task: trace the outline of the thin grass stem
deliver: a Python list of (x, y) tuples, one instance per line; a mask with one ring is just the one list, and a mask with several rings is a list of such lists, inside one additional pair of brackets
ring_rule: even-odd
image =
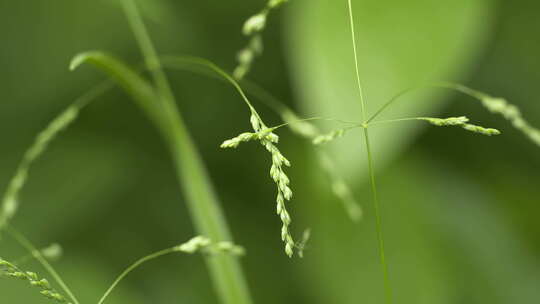
[[(136, 4), (131, 0), (123, 0), (124, 9), (147, 63), (153, 71), (152, 74), (160, 95), (165, 117), (170, 126), (170, 134), (166, 134), (181, 185), (186, 195), (189, 209), (198, 232), (216, 241), (233, 241), (229, 229), (205, 168), (182, 118), (177, 108), (173, 94), (165, 74), (162, 69), (154, 47), (139, 13)], [(210, 270), (210, 274), (219, 297), (224, 304), (251, 304), (252, 302), (245, 278), (238, 260), (232, 256), (221, 254), (213, 256), (206, 256), (205, 260)]]
[(121, 273), (115, 280), (100, 299), (97, 304), (102, 304), (119, 283), (130, 273), (135, 269), (141, 265), (149, 261), (160, 257), (169, 254), (179, 251), (175, 247), (171, 248), (165, 249), (149, 255), (138, 260)]
[(392, 291), (390, 282), (389, 277), (388, 265), (386, 259), (385, 248), (382, 227), (382, 218), (380, 208), (380, 204), (377, 190), (376, 181), (374, 170), (373, 158), (372, 153), (370, 141), (368, 128), (364, 128), (364, 135), (366, 146), (370, 179), (371, 187), (373, 198), (374, 207), (376, 223), (377, 236), (380, 258), (380, 262), (383, 269), (384, 282), (386, 299), (386, 303), (392, 303)]
[(362, 112), (362, 117), (366, 147), (368, 162), (368, 166), (372, 191), (376, 222), (376, 230), (379, 248), (379, 257), (383, 272), (386, 299), (386, 303), (388, 304), (392, 303), (392, 291), (389, 279), (388, 270), (388, 266), (386, 260), (383, 234), (381, 221), (381, 215), (375, 177), (372, 153), (370, 144), (368, 126), (366, 109), (361, 82), (358, 61), (357, 46), (354, 27), (354, 19), (353, 14), (352, 1), (348, 0), (349, 19), (350, 23), (354, 57), (357, 84), (360, 97)]

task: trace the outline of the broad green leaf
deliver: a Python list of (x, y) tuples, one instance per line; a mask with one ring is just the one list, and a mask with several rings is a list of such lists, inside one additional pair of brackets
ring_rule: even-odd
[(134, 70), (122, 62), (107, 54), (97, 51), (90, 51), (79, 54), (73, 58), (70, 64), (70, 70), (74, 70), (84, 63), (89, 63), (104, 71), (122, 87), (144, 111), (155, 124), (165, 129), (167, 128), (163, 123), (162, 114), (157, 102), (159, 98), (153, 87)]
[[(445, 79), (461, 79), (466, 76), (484, 45), (490, 29), (493, 1), (489, 0), (468, 1), (462, 0), (441, 2), (420, 0), (400, 1), (355, 0), (353, 4), (360, 71), (367, 103), (367, 114), (373, 114), (383, 103), (402, 90), (429, 81)], [(361, 121), (361, 110), (356, 85), (351, 37), (346, 0), (333, 1), (319, 0), (291, 0), (285, 31), (288, 39), (288, 56), (301, 104), (306, 113), (356, 121)], [(376, 165), (380, 165), (399, 152), (410, 142), (420, 126), (414, 123), (405, 123), (400, 125), (373, 129), (372, 136)], [(442, 107), (442, 94), (428, 91), (421, 94), (414, 94), (404, 98), (385, 113), (382, 118), (391, 118), (432, 114)], [(350, 135), (333, 145), (333, 151), (342, 168), (350, 176), (364, 173), (366, 168), (361, 152), (360, 135)], [(455, 113), (462, 115), (469, 113)]]

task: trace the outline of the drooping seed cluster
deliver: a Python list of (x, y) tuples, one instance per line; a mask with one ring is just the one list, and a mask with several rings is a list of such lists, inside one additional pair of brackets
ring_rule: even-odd
[(342, 176), (338, 175), (337, 168), (331, 157), (330, 157), (324, 152), (319, 150), (318, 155), (318, 160), (321, 167), (326, 173), (330, 181), (331, 189), (332, 193), (341, 201), (344, 207), (350, 218), (354, 221), (358, 221), (362, 218), (363, 214), (363, 210), (358, 202), (354, 196), (352, 191)]
[(492, 97), (482, 93), (481, 100), (483, 106), (487, 108), (490, 112), (502, 115), (506, 119), (510, 121), (514, 127), (526, 134), (532, 141), (538, 145), (540, 145), (540, 131), (529, 124), (523, 117), (521, 112), (518, 107), (507, 102), (505, 99)]
[(428, 122), (433, 125), (440, 126), (459, 126), (468, 131), (488, 136), (498, 135), (502, 133), (499, 130), (491, 128), (486, 128), (468, 123), (469, 119), (463, 115), (459, 117), (439, 118), (425, 117), (417, 118), (420, 120), (424, 120)]
[(285, 244), (285, 251), (288, 256), (292, 257), (294, 253), (295, 244), (289, 228), (292, 220), (289, 213), (286, 208), (286, 202), (292, 200), (292, 189), (289, 187), (290, 181), (283, 168), (291, 165), (288, 159), (284, 157), (276, 145), (280, 138), (273, 132), (274, 128), (267, 128), (256, 112), (252, 111), (250, 122), (255, 133), (243, 133), (236, 137), (225, 141), (221, 146), (223, 148), (236, 148), (240, 143), (255, 140), (259, 141), (271, 155), (272, 161), (270, 172), (270, 176), (277, 186), (277, 195), (276, 200), (277, 206), (276, 211), (282, 221), (281, 237)]
[(265, 29), (269, 13), (274, 9), (276, 9), (289, 0), (270, 0), (263, 10), (247, 19), (244, 24), (242, 31), (245, 36), (250, 37), (250, 39), (246, 47), (239, 51), (237, 56), (238, 64), (233, 73), (234, 79), (241, 80), (251, 69), (251, 67), (256, 57), (261, 55), (263, 51), (263, 42), (261, 33)]
[(0, 231), (14, 215), (18, 208), (19, 202), (18, 197), (21, 190), (26, 182), (28, 176), (28, 172), (31, 165), (43, 152), (59, 132), (63, 130), (77, 118), (79, 111), (78, 105), (72, 105), (59, 116), (49, 124), (45, 130), (39, 133), (31, 147), (25, 154), (15, 174), (11, 180), (2, 201), (2, 205), (0, 209)]
[(51, 287), (50, 283), (45, 279), (40, 279), (36, 273), (32, 272), (26, 272), (21, 270), (13, 264), (1, 258), (0, 259), (0, 275), (10, 278), (18, 279), (26, 281), (32, 286), (36, 287), (40, 290), (40, 294), (49, 299), (57, 302), (58, 303), (65, 303), (72, 304), (68, 302), (64, 296)]
[(191, 254), (198, 252), (203, 252), (212, 254), (221, 253), (226, 253), (234, 255), (241, 256), (245, 254), (244, 248), (227, 241), (215, 242), (208, 238), (203, 236), (197, 236), (184, 243), (175, 247), (175, 251)]

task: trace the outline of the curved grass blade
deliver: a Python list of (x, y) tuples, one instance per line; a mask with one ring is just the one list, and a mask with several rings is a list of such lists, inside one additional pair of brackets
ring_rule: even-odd
[(159, 98), (155, 89), (132, 68), (112, 56), (100, 51), (89, 51), (78, 54), (74, 57), (70, 64), (70, 70), (73, 71), (83, 64), (87, 63), (91, 64), (100, 69), (113, 79), (124, 91), (128, 93), (153, 123), (157, 125), (161, 129), (168, 130), (162, 117), (162, 113), (157, 102)]
[[(122, 2), (126, 16), (145, 60), (151, 70), (154, 81), (162, 98), (161, 102), (165, 105), (169, 121), (173, 130), (174, 136), (169, 143), (176, 168), (178, 178), (187, 198), (187, 204), (191, 212), (192, 219), (199, 233), (215, 240), (233, 240), (224, 213), (214, 192), (213, 187), (203, 162), (188, 131), (181, 115), (176, 106), (175, 99), (165, 74), (161, 67), (158, 56), (136, 4), (133, 0), (123, 0)], [(210, 275), (212, 279), (219, 297), (225, 304), (248, 304), (252, 303), (250, 292), (244, 275), (238, 260), (233, 257), (223, 255), (205, 259), (210, 271)]]
[[(104, 72), (119, 84), (134, 100), (156, 126), (163, 136), (170, 149), (181, 185), (187, 197), (187, 202), (194, 222), (199, 233), (215, 240), (225, 241), (232, 239), (222, 211), (220, 207), (201, 159), (179, 113), (174, 109), (174, 105), (166, 104), (171, 102), (172, 94), (158, 93), (156, 89), (133, 70), (120, 61), (101, 52), (93, 52), (81, 53), (73, 59), (71, 67), (75, 68), (84, 63), (90, 63)], [(251, 299), (239, 263), (235, 258), (227, 255), (217, 255), (206, 258), (216, 288), (221, 299), (227, 304), (251, 304)]]

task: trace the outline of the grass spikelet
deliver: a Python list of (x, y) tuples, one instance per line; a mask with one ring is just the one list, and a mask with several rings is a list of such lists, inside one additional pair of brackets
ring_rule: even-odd
[(505, 99), (492, 97), (486, 94), (482, 94), (481, 99), (482, 104), (492, 113), (498, 114), (502, 115), (505, 119), (509, 120), (515, 128), (523, 132), (532, 141), (536, 144), (540, 146), (540, 130), (530, 125), (523, 117), (521, 112), (518, 107), (509, 103)]
[(458, 117), (441, 118), (425, 117), (402, 118), (400, 119), (386, 120), (376, 121), (367, 125), (372, 125), (382, 123), (390, 123), (408, 121), (418, 121), (416, 120), (426, 121), (431, 124), (437, 126), (441, 127), (450, 126), (457, 126), (461, 127), (466, 130), (476, 133), (489, 136), (498, 135), (502, 133), (498, 130), (493, 128), (487, 128), (480, 126), (468, 123), (469, 119), (463, 115)]
[(35, 287), (39, 289), (39, 293), (45, 297), (58, 303), (67, 303), (71, 304), (71, 302), (68, 302), (64, 296), (57, 291), (51, 287), (50, 283), (45, 279), (40, 277), (34, 272), (30, 272), (19, 269), (16, 265), (5, 260), (0, 257), (0, 275), (10, 278), (23, 280), (28, 282), (30, 286)]
[(19, 194), (26, 182), (31, 164), (45, 151), (49, 143), (54, 139), (57, 134), (68, 126), (77, 118), (79, 111), (79, 107), (76, 105), (72, 105), (51, 122), (44, 131), (38, 134), (33, 144), (24, 155), (22, 160), (17, 169), (15, 174), (10, 182), (3, 198), (0, 213), (0, 229), (2, 229), (17, 211), (19, 204)]
[(237, 56), (238, 64), (233, 73), (234, 78), (238, 80), (242, 79), (250, 71), (256, 57), (261, 55), (263, 51), (263, 42), (261, 33), (263, 32), (266, 26), (268, 17), (271, 11), (277, 8), (289, 0), (270, 0), (262, 10), (256, 14), (250, 17), (243, 23), (242, 34), (250, 38), (250, 39), (246, 47), (245, 47), (239, 51)]
[(318, 145), (327, 143), (339, 138), (343, 137), (345, 133), (345, 129), (338, 129), (330, 132), (326, 134), (324, 134), (317, 136), (312, 140), (313, 144)]
[(240, 143), (254, 140), (258, 140), (263, 147), (271, 154), (272, 163), (270, 171), (270, 176), (277, 186), (276, 209), (282, 223), (281, 236), (282, 240), (285, 244), (285, 253), (291, 258), (294, 253), (295, 242), (290, 232), (291, 217), (286, 207), (286, 202), (291, 200), (293, 193), (289, 186), (290, 180), (282, 168), (287, 167), (291, 165), (289, 160), (282, 154), (275, 144), (279, 141), (279, 137), (273, 132), (274, 128), (268, 128), (264, 123), (253, 107), (250, 107), (251, 111), (250, 122), (255, 133), (243, 133), (233, 139), (227, 140), (220, 146), (223, 148), (236, 148)]
[(491, 128), (486, 128), (479, 126), (471, 124), (463, 124), (462, 126), (465, 130), (484, 135), (488, 136), (499, 135), (502, 133), (499, 130)]
[(318, 155), (319, 163), (322, 168), (328, 176), (329, 181), (330, 179), (331, 189), (332, 193), (341, 201), (345, 209), (351, 220), (355, 221), (359, 221), (363, 215), (363, 211), (359, 204), (356, 200), (350, 188), (343, 178), (337, 173), (336, 167), (333, 161), (327, 154), (322, 151), (318, 150)]
[(245, 251), (243, 247), (236, 245), (231, 242), (227, 241), (213, 242), (210, 238), (203, 236), (196, 236), (184, 243), (174, 247), (171, 250), (174, 252), (181, 252), (191, 254), (195, 253), (200, 252), (211, 254), (224, 253), (241, 256), (245, 254)]
[(439, 126), (460, 126), (465, 130), (484, 135), (490, 136), (502, 134), (499, 130), (491, 128), (487, 128), (471, 124), (468, 123), (469, 119), (463, 115), (459, 117), (439, 118), (423, 117), (417, 118), (420, 120), (424, 120), (434, 125)]
[(45, 258), (49, 260), (57, 260), (61, 258), (63, 254), (63, 251), (62, 246), (57, 243), (54, 243), (46, 247), (41, 250), (41, 255)]
[(22, 265), (28, 261), (39, 256), (40, 256), (47, 260), (52, 261), (56, 261), (61, 258), (63, 254), (63, 250), (61, 246), (57, 243), (53, 243), (46, 247), (39, 249), (33, 250), (27, 255), (16, 260), (15, 264)]
[(223, 148), (237, 148), (241, 142), (247, 142), (255, 140), (267, 140), (273, 143), (278, 143), (279, 138), (276, 134), (272, 132), (274, 128), (268, 128), (255, 133), (246, 132), (239, 135), (238, 136), (223, 142), (220, 147)]
[(432, 124), (436, 126), (451, 126), (462, 125), (468, 122), (469, 120), (468, 118), (464, 116), (459, 116), (461, 117), (451, 117), (442, 119), (440, 118), (432, 118), (430, 117), (420, 118), (427, 121), (431, 124)]

